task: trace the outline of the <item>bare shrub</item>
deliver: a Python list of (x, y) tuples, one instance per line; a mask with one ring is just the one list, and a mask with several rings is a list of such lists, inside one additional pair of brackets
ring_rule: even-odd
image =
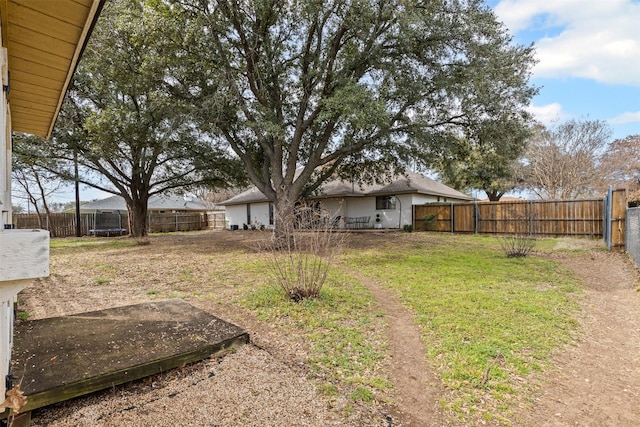
[(141, 246), (146, 246), (151, 244), (150, 239), (149, 241), (148, 237), (138, 237), (140, 238), (136, 238), (136, 245)]
[(343, 248), (346, 234), (336, 229), (336, 221), (328, 212), (317, 208), (306, 206), (297, 206), (295, 213), (295, 218), (282, 218), (276, 215), (276, 221), (279, 221), (280, 233), (287, 237), (283, 239), (274, 236), (265, 249), (270, 253), (270, 265), (275, 281), (291, 300), (297, 301), (318, 296), (322, 287), (326, 281), (331, 263)]
[(504, 236), (499, 238), (500, 244), (503, 251), (509, 258), (518, 257), (526, 257), (534, 248), (536, 241), (534, 237), (524, 234), (512, 234), (514, 235)]

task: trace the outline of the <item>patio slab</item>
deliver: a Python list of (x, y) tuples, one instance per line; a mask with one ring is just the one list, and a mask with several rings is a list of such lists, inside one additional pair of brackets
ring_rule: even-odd
[(12, 370), (14, 384), (19, 383), (28, 400), (23, 412), (59, 402), (182, 366), (206, 358), (235, 346), (249, 342), (249, 334), (241, 328), (194, 307), (180, 299), (164, 300), (67, 316), (20, 322), (15, 325)]

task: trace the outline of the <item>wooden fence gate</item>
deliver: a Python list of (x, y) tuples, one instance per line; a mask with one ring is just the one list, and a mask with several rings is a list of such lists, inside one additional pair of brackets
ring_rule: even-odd
[(569, 236), (599, 238), (605, 237), (609, 229), (613, 247), (624, 246), (624, 207), (626, 203), (626, 190), (613, 190), (609, 199), (600, 199), (557, 201), (536, 200), (526, 201), (455, 203), (436, 203), (413, 206), (414, 229), (445, 232), (462, 233), (511, 234), (526, 234), (534, 236)]

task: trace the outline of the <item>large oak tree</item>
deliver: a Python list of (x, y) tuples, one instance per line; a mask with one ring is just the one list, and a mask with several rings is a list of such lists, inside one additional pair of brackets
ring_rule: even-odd
[(518, 181), (519, 161), (526, 151), (528, 138), (532, 135), (529, 120), (526, 115), (506, 115), (496, 119), (487, 119), (478, 125), (467, 127), (464, 137), (460, 138), (456, 143), (445, 146), (434, 156), (438, 159), (434, 166), (444, 183), (460, 190), (467, 189), (476, 189), (484, 191), (490, 201), (498, 201), (505, 193), (518, 187)]
[(182, 53), (184, 70), (175, 73), (186, 78), (175, 81), (174, 89), (197, 105), (202, 127), (216, 139), (227, 141), (243, 163), (251, 182), (275, 204), (281, 218), (292, 212), (295, 201), (334, 174), (356, 180), (379, 180), (416, 162), (430, 167), (439, 151), (460, 138), (466, 128), (510, 114), (525, 116), (524, 108), (537, 90), (528, 84), (534, 49), (514, 44), (506, 30), (483, 1), (347, 0), (175, 0), (172, 6), (188, 19)]
[(232, 185), (243, 174), (238, 162), (233, 160), (230, 150), (216, 144), (196, 129), (190, 112), (191, 106), (176, 98), (170, 89), (170, 82), (179, 77), (169, 74), (177, 60), (175, 40), (179, 40), (181, 30), (169, 7), (161, 1), (115, 0), (107, 3), (76, 72), (60, 114), (48, 156), (57, 158), (57, 172), (68, 180), (73, 177), (74, 156), (81, 167), (80, 183), (121, 196), (125, 199), (129, 213), (130, 231), (133, 236), (144, 236), (147, 232), (147, 203), (151, 195), (201, 185), (220, 186)]

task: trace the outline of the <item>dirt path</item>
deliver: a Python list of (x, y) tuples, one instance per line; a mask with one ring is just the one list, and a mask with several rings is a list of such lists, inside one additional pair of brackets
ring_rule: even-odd
[(622, 254), (593, 251), (587, 255), (578, 257), (565, 257), (558, 260), (569, 267), (583, 282), (585, 287), (582, 317), (580, 321), (583, 335), (577, 344), (558, 354), (554, 359), (554, 368), (546, 372), (541, 392), (531, 409), (523, 414), (523, 424), (530, 426), (606, 426), (629, 427), (640, 425), (640, 295), (635, 289), (638, 279), (638, 272), (628, 259)]
[(391, 361), (390, 372), (396, 396), (396, 414), (391, 414), (390, 425), (415, 426), (443, 426), (448, 424), (442, 414), (438, 401), (442, 396), (442, 390), (437, 379), (428, 365), (425, 358), (425, 349), (422, 343), (420, 330), (413, 320), (411, 313), (404, 307), (400, 303), (390, 290), (385, 288), (373, 280), (350, 269), (350, 274), (354, 275), (372, 292), (380, 307), (384, 311), (388, 326), (387, 335), (392, 356)]

